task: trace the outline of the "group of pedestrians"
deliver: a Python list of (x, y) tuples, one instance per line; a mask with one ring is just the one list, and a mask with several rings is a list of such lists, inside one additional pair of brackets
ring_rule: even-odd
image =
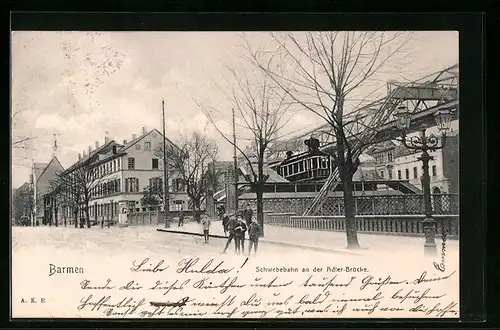
[(248, 231), (249, 244), (248, 255), (250, 255), (253, 247), (254, 253), (257, 254), (259, 238), (262, 232), (260, 226), (253, 217), (253, 212), (249, 206), (247, 205), (246, 209), (235, 216), (233, 213), (230, 217), (226, 212), (222, 218), (222, 223), (225, 235), (229, 237), (222, 253), (226, 253), (230, 243), (234, 240), (236, 254), (245, 254), (245, 236)]
[[(236, 254), (245, 254), (245, 244), (246, 234), (248, 233), (249, 244), (248, 245), (248, 255), (250, 255), (253, 249), (255, 255), (257, 252), (259, 243), (259, 239), (262, 234), (261, 228), (257, 221), (253, 217), (253, 211), (247, 204), (247, 207), (241, 212), (235, 215), (233, 214), (229, 215), (225, 212), (221, 217), (224, 235), (228, 237), (225, 247), (222, 253), (226, 253), (227, 249), (233, 240)], [(204, 243), (209, 243), (210, 236), (211, 218), (206, 214), (202, 216), (201, 224), (203, 229)], [(179, 227), (182, 223), (179, 220)]]

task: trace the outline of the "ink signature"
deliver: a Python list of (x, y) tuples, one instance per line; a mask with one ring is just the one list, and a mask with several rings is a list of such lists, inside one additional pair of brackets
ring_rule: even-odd
[(445, 263), (446, 252), (446, 248), (447, 232), (445, 231), (443, 231), (442, 235), (441, 254), (441, 263), (433, 262), (434, 267), (438, 270), (442, 272), (445, 272), (446, 268)]

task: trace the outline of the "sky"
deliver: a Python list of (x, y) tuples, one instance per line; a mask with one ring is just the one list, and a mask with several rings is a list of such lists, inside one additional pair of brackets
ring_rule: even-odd
[[(230, 104), (226, 103), (221, 90), (215, 86), (220, 80), (225, 64), (236, 68), (241, 63), (242, 45), (242, 34), (238, 32), (71, 32), (13, 31), (12, 36), (12, 114), (16, 114), (12, 121), (12, 136), (29, 136), (34, 137), (29, 149), (12, 149), (12, 186), (18, 187), (29, 179), (29, 167), (32, 162), (47, 162), (51, 159), (55, 133), (58, 143), (57, 156), (64, 167), (69, 167), (88, 146), (94, 148), (97, 140), (102, 145), (106, 134), (117, 141), (130, 140), (133, 134), (139, 135), (144, 127), (161, 129), (161, 100), (165, 99), (166, 125), (167, 137), (174, 141), (184, 134), (194, 131), (203, 131), (220, 145), (219, 159), (231, 159), (232, 149), (211, 124), (194, 100), (223, 110), (226, 115), (217, 118), (216, 123), (223, 132), (230, 133)], [(395, 79), (413, 80), (458, 63), (458, 33), (452, 31), (428, 32), (417, 32), (406, 47), (412, 52), (405, 69), (380, 78), (385, 81)], [(310, 131), (323, 123), (321, 118), (307, 112), (297, 112), (287, 124), (286, 134)], [(246, 39), (254, 45), (266, 42), (270, 37), (268, 32), (246, 32)]]

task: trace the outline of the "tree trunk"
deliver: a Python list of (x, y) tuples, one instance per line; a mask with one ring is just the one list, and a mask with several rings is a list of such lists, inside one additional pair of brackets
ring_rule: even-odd
[(78, 225), (79, 220), (78, 222), (78, 210), (75, 210), (74, 213), (74, 224), (75, 228), (76, 228), (80, 227)]
[(353, 189), (353, 174), (349, 174), (349, 169), (344, 169), (342, 174), (343, 194), (344, 200), (345, 218), (347, 241), (347, 249), (356, 249), (360, 248), (357, 236), (357, 232), (355, 215), (355, 211)]
[(64, 227), (68, 226), (67, 225), (66, 210), (65, 208), (63, 212), (64, 214), (64, 218), (63, 216), (64, 220)]
[(201, 215), (200, 217), (201, 212), (199, 208), (195, 206), (193, 212), (193, 216), (194, 220), (198, 223), (200, 223), (201, 219)]
[(87, 228), (91, 228), (91, 225), (89, 213), (89, 207), (87, 206), (86, 205), (85, 210), (86, 224)]
[(198, 223), (200, 223), (201, 219), (201, 214), (200, 199), (192, 198), (193, 204), (193, 219)]
[(263, 185), (261, 184), (255, 187), (256, 192), (257, 208), (257, 221), (261, 228), (261, 236), (264, 237), (264, 224), (263, 195)]
[(58, 209), (56, 205), (54, 208), (54, 214), (55, 226), (58, 227)]

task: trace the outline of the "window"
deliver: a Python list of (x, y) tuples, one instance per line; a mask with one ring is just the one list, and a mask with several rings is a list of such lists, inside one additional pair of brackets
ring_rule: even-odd
[(114, 160), (113, 161), (112, 165), (113, 163), (113, 172), (115, 172), (117, 168), (117, 164), (115, 163), (118, 161)]
[(398, 180), (401, 180), (402, 178), (401, 174), (401, 170), (398, 170)]
[(126, 192), (139, 192), (139, 182), (138, 178), (128, 178), (126, 179), (125, 180), (125, 188)]
[(409, 180), (409, 169), (405, 169), (405, 174), (406, 180)]
[(174, 182), (174, 187), (175, 191), (179, 192), (184, 190), (184, 180), (181, 178), (176, 178)]
[(388, 176), (391, 181), (393, 177), (392, 173), (392, 170), (389, 170), (388, 172)]
[(149, 181), (149, 185), (150, 187), (154, 187), (158, 189), (161, 189), (163, 186), (163, 182), (162, 178), (150, 178)]
[(295, 175), (298, 171), (298, 163), (295, 163), (293, 167), (293, 171)]
[(304, 171), (304, 162), (302, 162), (298, 165), (300, 166), (300, 170), (301, 172)]
[(115, 154), (116, 154), (117, 151), (116, 146), (113, 146), (112, 149), (112, 153)]
[(391, 162), (393, 161), (393, 156), (392, 151), (389, 151), (388, 154), (388, 161)]
[(432, 176), (435, 177), (437, 176), (437, 172), (436, 165), (433, 165), (432, 168)]
[(145, 144), (144, 149), (147, 150), (151, 150), (151, 142), (145, 142)]
[(152, 160), (152, 169), (158, 169), (158, 159), (154, 158)]
[(418, 178), (417, 167), (413, 167), (413, 173), (414, 179), (417, 179)]
[(128, 169), (135, 169), (135, 158), (133, 157), (128, 157)]
[(384, 178), (384, 171), (381, 171), (380, 174), (381, 177)]

